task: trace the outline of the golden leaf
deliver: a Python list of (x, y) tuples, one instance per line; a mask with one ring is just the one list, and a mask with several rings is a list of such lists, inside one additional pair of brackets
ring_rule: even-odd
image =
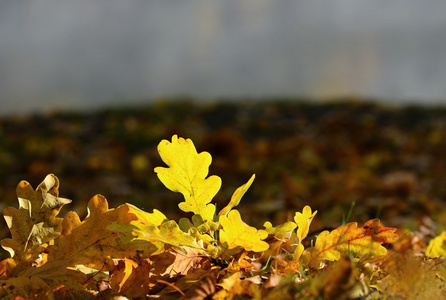
[(435, 258), (436, 257), (446, 256), (446, 231), (443, 231), (440, 235), (432, 239), (429, 243), (426, 250), (426, 256)]
[(232, 196), (230, 201), (228, 205), (221, 210), (218, 215), (227, 215), (229, 211), (240, 203), (241, 199), (246, 192), (248, 190), (255, 178), (255, 174), (253, 174), (249, 180), (248, 181), (248, 182), (236, 189), (236, 190)]
[(222, 246), (223, 251), (234, 249), (238, 247), (241, 247), (248, 251), (261, 252), (265, 251), (269, 248), (269, 244), (263, 241), (269, 234), (264, 230), (258, 230), (255, 228), (248, 225), (242, 221), (239, 211), (234, 209), (229, 212), (227, 216), (223, 215), (220, 216), (220, 223), (222, 227), (220, 231), (220, 243)]
[(186, 212), (192, 212), (201, 216), (204, 221), (212, 221), (215, 213), (215, 205), (209, 204), (221, 187), (221, 179), (217, 176), (211, 176), (207, 178), (208, 170), (212, 160), (211, 155), (207, 152), (202, 152), (198, 154), (194, 145), (190, 139), (179, 138), (175, 134), (170, 142), (164, 139), (158, 146), (158, 151), (162, 159), (168, 166), (168, 168), (162, 167), (155, 168), (158, 177), (165, 186), (172, 191), (182, 193), (184, 197), (185, 201), (179, 204), (179, 208)]
[(308, 248), (303, 252), (302, 257), (305, 265), (311, 268), (320, 268), (322, 261), (336, 261), (340, 259), (341, 255), (349, 255), (360, 256), (371, 255), (378, 256), (385, 255), (388, 251), (380, 244), (387, 243), (392, 243), (398, 239), (398, 235), (394, 233), (396, 229), (381, 226), (380, 220), (374, 219), (366, 222), (362, 227), (358, 228), (355, 222), (341, 226), (330, 232), (324, 231), (319, 234), (316, 240), (314, 247)]
[(130, 226), (127, 226), (115, 223), (108, 227), (117, 232), (130, 232), (127, 230), (130, 230), (133, 236), (133, 241), (147, 241), (157, 246), (158, 250), (150, 254), (155, 255), (164, 251), (164, 244), (171, 245), (180, 248), (183, 246), (187, 246), (196, 248), (200, 248), (199, 244), (196, 241), (195, 237), (188, 233), (182, 231), (176, 222), (172, 220), (165, 222), (159, 226), (151, 225), (145, 225), (138, 222), (140, 221), (134, 221), (130, 222)]
[(288, 239), (290, 236), (292, 232), (297, 226), (294, 222), (287, 222), (283, 224), (273, 227), (271, 223), (268, 221), (264, 223), (264, 225), (265, 229), (269, 235), (273, 235), (276, 239), (281, 240)]
[(303, 209), (302, 213), (298, 212), (296, 212), (294, 218), (294, 222), (297, 224), (298, 228), (296, 233), (299, 243), (301, 243), (303, 239), (305, 239), (308, 234), (310, 225), (313, 219), (317, 212), (317, 211), (313, 212), (309, 206), (305, 206)]
[(44, 180), (34, 191), (29, 183), (25, 181), (21, 181), (18, 185), (16, 190), (19, 203), (19, 208), (8, 207), (4, 211), (4, 217), (8, 226), (10, 229), (12, 238), (2, 240), (1, 244), (4, 249), (8, 251), (17, 263), (22, 262), (28, 266), (34, 261), (42, 250), (40, 246), (44, 243), (52, 240), (60, 235), (61, 229), (62, 218), (55, 218), (62, 206), (71, 202), (71, 200), (58, 197), (59, 181), (55, 175), (49, 174)]
[(103, 268), (106, 258), (111, 256), (117, 258), (130, 257), (136, 254), (136, 250), (145, 251), (154, 251), (149, 245), (143, 245), (136, 243), (124, 243), (119, 237), (118, 233), (110, 231), (107, 227), (114, 222), (127, 224), (136, 219), (136, 215), (131, 213), (133, 207), (125, 204), (115, 209), (109, 209), (107, 201), (102, 195), (96, 195), (88, 202), (88, 216), (81, 222), (78, 216), (75, 212), (71, 212), (67, 213), (63, 220), (63, 228), (62, 233), (55, 245), (48, 247), (48, 262), (40, 268), (47, 268), (51, 265), (61, 263), (62, 265), (71, 266), (82, 264), (88, 267), (99, 269)]
[(158, 226), (162, 224), (163, 222), (168, 220), (166, 216), (163, 213), (156, 209), (153, 210), (153, 213), (149, 213), (142, 210), (130, 204), (125, 204), (130, 207), (129, 213), (130, 213), (136, 216), (138, 222), (145, 225), (153, 225)]

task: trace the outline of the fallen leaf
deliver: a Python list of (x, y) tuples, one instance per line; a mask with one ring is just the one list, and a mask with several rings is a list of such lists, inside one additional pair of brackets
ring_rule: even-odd
[(62, 218), (55, 218), (62, 206), (71, 202), (71, 200), (58, 197), (59, 181), (56, 176), (49, 174), (44, 180), (34, 191), (29, 182), (21, 181), (18, 185), (16, 191), (19, 203), (19, 209), (11, 207), (6, 208), (3, 213), (7, 224), (11, 232), (12, 239), (3, 239), (1, 242), (2, 247), (9, 252), (12, 258), (18, 263), (22, 263), (29, 265), (35, 260), (42, 250), (41, 245), (46, 242), (50, 241), (59, 236), (62, 228)]
[(220, 243), (223, 251), (234, 249), (238, 247), (241, 247), (248, 251), (261, 252), (265, 251), (269, 248), (269, 244), (263, 241), (269, 234), (264, 230), (258, 230), (254, 227), (248, 225), (242, 221), (239, 211), (234, 209), (229, 212), (227, 216), (221, 215), (219, 219), (222, 227), (220, 231)]
[(88, 202), (88, 216), (81, 222), (78, 216), (75, 212), (71, 212), (67, 213), (63, 220), (62, 228), (62, 233), (55, 245), (48, 247), (48, 262), (40, 269), (45, 269), (52, 265), (71, 266), (82, 264), (88, 267), (99, 269), (103, 268), (107, 257), (121, 258), (134, 256), (137, 250), (141, 252), (145, 250), (149, 252), (154, 250), (149, 246), (151, 245), (134, 243), (124, 243), (117, 233), (106, 228), (114, 222), (127, 224), (136, 219), (135, 215), (131, 213), (132, 207), (125, 204), (115, 209), (109, 209), (107, 201), (102, 195), (96, 195)]
[(436, 257), (445, 257), (446, 255), (446, 231), (443, 231), (440, 235), (432, 239), (429, 243), (426, 250), (426, 256), (429, 257), (435, 258)]
[(205, 255), (201, 254), (199, 250), (194, 248), (188, 247), (182, 247), (183, 251), (177, 250), (179, 249), (174, 248), (170, 251), (175, 257), (175, 258), (171, 265), (166, 269), (165, 273), (160, 275), (168, 274), (175, 275), (173, 274), (185, 275), (194, 270), (201, 267), (202, 263), (209, 259)]
[(111, 272), (110, 284), (113, 291), (125, 295), (131, 295), (132, 298), (145, 298), (151, 288), (155, 285), (150, 273), (151, 267), (150, 261), (146, 260), (141, 260), (137, 262), (131, 259), (125, 258), (119, 261), (117, 265)]
[(264, 223), (264, 225), (265, 229), (269, 235), (273, 235), (276, 239), (281, 240), (289, 239), (292, 232), (297, 226), (294, 222), (287, 222), (283, 224), (273, 227), (271, 223), (268, 221)]
[(381, 226), (380, 220), (374, 219), (366, 222), (362, 227), (358, 228), (356, 222), (346, 224), (330, 232), (324, 231), (319, 234), (313, 247), (308, 248), (303, 252), (302, 257), (306, 266), (313, 269), (321, 267), (321, 263), (325, 261), (336, 261), (340, 259), (341, 255), (350, 256), (363, 256), (370, 255), (379, 256), (384, 255), (388, 252), (381, 244), (394, 242), (398, 239), (398, 235), (394, 233), (396, 229)]
[[(133, 241), (148, 241), (159, 246), (156, 246), (160, 249), (159, 243), (171, 245), (180, 248), (186, 246), (197, 248), (201, 248), (200, 247), (194, 236), (181, 230), (176, 222), (172, 220), (165, 222), (159, 226), (151, 225), (145, 225), (141, 224), (137, 221), (130, 222), (131, 229), (134, 236)], [(108, 227), (116, 231), (121, 230), (115, 225)], [(152, 255), (159, 254), (158, 250)], [(164, 250), (161, 246), (162, 250)]]
[(442, 258), (430, 258), (416, 257), (407, 253), (403, 254), (393, 252), (383, 265), (382, 272), (388, 275), (377, 282), (377, 287), (387, 299), (445, 299), (446, 261)]
[(322, 292), (318, 292), (315, 296), (322, 294), (324, 299), (350, 299), (345, 294), (348, 290), (353, 280), (353, 273), (352, 262), (347, 258), (343, 258), (338, 261), (335, 267), (323, 278), (322, 283)]

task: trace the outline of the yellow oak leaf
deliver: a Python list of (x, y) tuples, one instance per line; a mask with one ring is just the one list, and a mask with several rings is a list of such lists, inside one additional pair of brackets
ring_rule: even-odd
[(248, 182), (236, 189), (236, 190), (232, 196), (230, 201), (228, 205), (221, 210), (218, 215), (227, 215), (230, 210), (239, 204), (243, 196), (249, 188), (254, 180), (255, 178), (255, 174), (253, 174), (249, 180), (248, 181)]
[(263, 224), (268, 234), (272, 235), (277, 239), (281, 240), (289, 238), (292, 232), (297, 226), (294, 222), (287, 222), (283, 224), (273, 227), (271, 223), (268, 221)]
[(165, 186), (172, 191), (182, 193), (184, 197), (185, 201), (179, 204), (179, 208), (186, 212), (192, 212), (200, 215), (204, 221), (212, 221), (215, 213), (215, 205), (209, 204), (221, 187), (221, 179), (217, 176), (211, 176), (207, 178), (209, 169), (212, 159), (211, 155), (207, 152), (202, 152), (198, 154), (194, 145), (190, 139), (179, 138), (175, 134), (170, 142), (167, 140), (162, 140), (158, 146), (158, 151), (162, 159), (169, 168), (161, 167), (154, 168), (158, 177)]
[(446, 231), (443, 231), (440, 235), (432, 239), (429, 243), (426, 250), (426, 256), (429, 257), (435, 258), (436, 257), (446, 257)]
[(134, 207), (126, 204), (122, 205), (115, 209), (109, 209), (107, 201), (102, 195), (96, 195), (88, 202), (88, 216), (81, 222), (79, 216), (74, 212), (70, 212), (65, 215), (62, 225), (62, 232), (56, 244), (48, 247), (48, 262), (39, 269), (49, 268), (52, 265), (61, 265), (72, 266), (82, 264), (90, 268), (103, 269), (106, 257), (112, 257), (119, 258), (130, 257), (136, 254), (136, 250), (149, 253), (157, 250), (153, 245), (137, 243), (125, 243), (119, 238), (119, 234), (106, 228), (112, 223), (116, 222), (124, 224), (128, 224), (132, 221), (137, 219), (136, 215), (132, 213)]
[(294, 218), (294, 222), (297, 224), (298, 228), (296, 232), (296, 235), (298, 239), (299, 243), (301, 243), (303, 239), (305, 239), (308, 234), (310, 225), (313, 219), (317, 212), (317, 211), (313, 212), (309, 206), (305, 206), (303, 209), (302, 213), (298, 212), (296, 212)]
[(322, 262), (327, 261), (338, 261), (342, 255), (364, 256), (368, 255), (379, 256), (384, 255), (388, 252), (381, 244), (394, 242), (398, 239), (398, 235), (394, 233), (396, 228), (383, 227), (378, 219), (373, 219), (366, 222), (363, 226), (358, 228), (356, 222), (346, 224), (330, 232), (324, 231), (319, 234), (313, 247), (308, 248), (303, 252), (302, 256), (304, 264), (310, 268), (314, 269), (320, 267)]
[(130, 207), (129, 213), (131, 213), (136, 216), (137, 219), (139, 223), (147, 225), (153, 225), (158, 226), (162, 224), (163, 222), (168, 220), (166, 216), (163, 213), (156, 209), (153, 210), (153, 213), (149, 213), (142, 210), (130, 204), (125, 204)]
[(182, 246), (186, 246), (198, 248), (201, 248), (197, 242), (195, 237), (188, 233), (182, 231), (176, 222), (172, 220), (163, 223), (159, 226), (142, 224), (138, 221), (131, 221), (129, 227), (118, 223), (114, 223), (109, 226), (109, 229), (116, 232), (128, 233), (130, 232), (133, 236), (132, 241), (147, 241), (157, 246), (158, 250), (150, 254), (155, 255), (164, 251), (164, 244), (172, 245), (181, 249)]
[[(145, 235), (145, 231), (159, 230), (158, 227), (168, 220), (166, 216), (155, 208), (152, 213), (145, 212), (130, 204), (126, 204), (129, 208), (129, 213), (135, 217), (130, 223), (114, 222), (108, 225), (107, 229), (120, 234), (120, 238), (123, 243), (134, 243), (138, 241), (149, 241)], [(151, 250), (146, 252), (145, 256), (155, 255), (164, 250), (164, 244), (159, 238), (154, 238), (149, 240), (153, 247)]]
[(213, 245), (216, 241), (213, 237), (206, 233), (202, 234), (200, 230), (191, 223), (189, 219), (185, 218), (181, 218), (178, 223), (179, 228), (183, 231), (188, 233), (192, 236), (196, 238), (204, 248), (211, 246), (210, 249), (214, 249), (215, 248)]
[(98, 270), (109, 271), (115, 267), (111, 258), (135, 257), (137, 254), (143, 256), (154, 252), (158, 249), (151, 243), (144, 241), (126, 241), (116, 232), (111, 231), (107, 228), (111, 223), (116, 222), (128, 225), (132, 220), (136, 220), (139, 210), (135, 210), (134, 206), (124, 204), (115, 209), (109, 209), (107, 201), (102, 195), (96, 195), (88, 202), (88, 215), (82, 222), (75, 212), (68, 212), (63, 219), (61, 235), (54, 243), (46, 248), (47, 256), (46, 262), (42, 266), (26, 269), (16, 276), (7, 280), (14, 279), (16, 283), (15, 288), (25, 290), (29, 292), (34, 291), (36, 287), (29, 284), (30, 279), (39, 279), (50, 287), (55, 287), (65, 284), (83, 284), (89, 277), (81, 270), (91, 268)]
[(217, 229), (219, 225), (217, 222), (213, 222), (213, 221), (205, 223), (200, 216), (201, 215), (194, 215), (192, 218), (192, 223), (189, 219), (185, 218), (181, 218), (178, 223), (179, 226), (182, 231), (187, 232), (192, 228), (201, 233), (205, 233), (203, 235), (210, 235), (206, 234), (210, 231), (210, 226), (207, 226), (212, 223), (216, 225), (211, 226), (214, 227), (212, 230), (216, 230)]
[(268, 234), (267, 242), (269, 243), (269, 249), (262, 253), (262, 258), (268, 259), (270, 256), (275, 258), (276, 262), (282, 260), (277, 256), (283, 251), (283, 244), (290, 240), (293, 234), (294, 229), (298, 226), (293, 222), (287, 222), (283, 224), (273, 227), (271, 223), (267, 221), (263, 225)]
[(11, 232), (12, 239), (3, 239), (1, 244), (4, 249), (8, 251), (17, 262), (25, 262), (30, 263), (35, 260), (42, 250), (40, 246), (44, 243), (52, 240), (59, 236), (61, 231), (62, 218), (56, 218), (62, 206), (71, 202), (71, 200), (59, 197), (59, 180), (55, 175), (51, 174), (46, 176), (43, 182), (34, 190), (28, 182), (22, 180), (18, 185), (16, 191), (19, 203), (19, 209), (11, 207), (6, 208), (3, 213), (7, 224)]
[(234, 209), (229, 212), (227, 216), (221, 215), (219, 218), (222, 228), (220, 231), (220, 241), (223, 251), (234, 249), (241, 247), (248, 251), (261, 252), (265, 251), (269, 248), (269, 244), (263, 241), (269, 234), (264, 230), (258, 230), (254, 227), (248, 225), (242, 221), (239, 211)]

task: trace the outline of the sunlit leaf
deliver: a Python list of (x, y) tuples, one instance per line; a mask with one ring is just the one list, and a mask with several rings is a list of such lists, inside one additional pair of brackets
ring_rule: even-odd
[(269, 244), (263, 241), (269, 234), (264, 230), (258, 230), (255, 228), (248, 225), (242, 221), (239, 211), (234, 209), (229, 212), (227, 216), (221, 215), (219, 219), (222, 226), (220, 233), (220, 242), (223, 249), (233, 249), (239, 247), (241, 247), (248, 251), (263, 252), (269, 248)]
[(251, 176), (251, 177), (248, 181), (248, 182), (236, 189), (236, 190), (232, 196), (230, 201), (228, 205), (221, 210), (218, 215), (227, 215), (230, 210), (239, 204), (243, 196), (244, 195), (251, 185), (255, 178), (255, 174)]
[(158, 177), (167, 188), (175, 192), (179, 192), (183, 194), (185, 201), (179, 204), (179, 208), (186, 212), (190, 212), (201, 215), (204, 221), (213, 219), (215, 212), (215, 205), (209, 204), (221, 187), (221, 179), (217, 176), (211, 176), (207, 178), (208, 170), (212, 160), (211, 155), (207, 152), (202, 152), (198, 154), (193, 143), (190, 139), (179, 138), (175, 134), (170, 142), (164, 139), (158, 146), (158, 151), (163, 161), (167, 164), (168, 168), (162, 167), (155, 168)]
[(297, 212), (295, 213), (294, 220), (298, 227), (296, 234), (297, 237), (300, 243), (301, 243), (303, 239), (305, 239), (308, 234), (310, 225), (313, 219), (317, 212), (317, 211), (313, 212), (309, 206), (305, 206), (302, 212), (303, 213)]
[(22, 180), (18, 185), (16, 191), (19, 203), (19, 209), (11, 207), (6, 208), (3, 213), (7, 224), (10, 229), (12, 238), (10, 239), (3, 239), (1, 242), (2, 247), (8, 251), (17, 263), (22, 262), (29, 265), (34, 261), (42, 250), (39, 246), (59, 236), (62, 229), (62, 218), (56, 218), (62, 206), (71, 202), (71, 200), (59, 197), (59, 181), (57, 177), (50, 173), (38, 187), (34, 190), (28, 182)]
[(429, 243), (426, 250), (426, 256), (435, 258), (436, 257), (446, 257), (446, 231), (443, 231), (440, 235), (432, 239)]
[(283, 224), (273, 227), (271, 223), (268, 221), (263, 224), (268, 234), (272, 235), (276, 238), (280, 240), (289, 238), (291, 234), (291, 232), (298, 226), (293, 222), (287, 222)]
[(168, 220), (166, 216), (163, 213), (156, 209), (153, 210), (153, 213), (149, 213), (142, 210), (130, 204), (125, 204), (130, 208), (128, 212), (134, 215), (135, 215), (139, 223), (147, 225), (153, 225), (158, 226), (162, 224), (163, 222)]
[[(133, 226), (132, 230), (132, 234), (135, 236), (134, 240), (142, 240), (151, 242), (158, 245), (159, 243), (171, 245), (177, 247), (187, 246), (191, 247), (200, 248), (200, 247), (195, 238), (195, 237), (181, 230), (178, 225), (175, 221), (171, 220), (165, 222), (159, 226), (151, 225), (145, 225), (141, 224), (137, 221), (132, 221), (130, 226)], [(115, 230), (119, 230), (118, 225), (114, 224), (108, 228)], [(159, 250), (163, 250), (160, 247)]]
[[(135, 215), (131, 213), (132, 207), (125, 204), (115, 209), (109, 209), (107, 201), (102, 195), (96, 195), (88, 202), (88, 215), (82, 222), (76, 213), (70, 212), (64, 217), (62, 233), (56, 245), (48, 247), (48, 262), (45, 266), (49, 264), (55, 264), (59, 261), (67, 265), (83, 264), (86, 266), (100, 269), (104, 267), (105, 258), (110, 256), (120, 258), (135, 255), (138, 246), (142, 246), (135, 243), (123, 243), (119, 237), (118, 233), (110, 231), (107, 227), (114, 222), (127, 224), (136, 219)], [(139, 251), (150, 250), (141, 248)]]
[(306, 248), (302, 256), (305, 265), (311, 268), (319, 268), (324, 261), (336, 261), (340, 259), (341, 255), (363, 256), (370, 255), (378, 256), (387, 254), (387, 250), (381, 245), (385, 243), (392, 243), (398, 239), (398, 235), (394, 233), (396, 229), (381, 226), (380, 220), (374, 219), (366, 222), (363, 226), (358, 228), (356, 223), (349, 223), (339, 227), (331, 232), (325, 231), (321, 232), (318, 236), (314, 247)]

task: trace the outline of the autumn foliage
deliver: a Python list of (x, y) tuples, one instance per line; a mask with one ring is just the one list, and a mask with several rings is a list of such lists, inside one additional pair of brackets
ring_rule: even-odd
[[(395, 229), (383, 226), (378, 219), (372, 219), (359, 226), (354, 222), (342, 224), (335, 229), (322, 231), (309, 238), (311, 224), (317, 212), (302, 203), (300, 211), (293, 212), (291, 219), (282, 224), (264, 223), (263, 228), (256, 228), (246, 223), (237, 207), (255, 180), (254, 174), (236, 190), (220, 211), (212, 201), (223, 185), (219, 176), (207, 174), (213, 158), (206, 152), (198, 153), (192, 141), (174, 135), (171, 140), (162, 140), (158, 146), (158, 152), (166, 167), (155, 167), (155, 172), (161, 182), (171, 191), (181, 193), (184, 201), (177, 204), (180, 210), (189, 214), (189, 218), (171, 220), (158, 210), (147, 212), (129, 204), (110, 209), (104, 196), (96, 195), (88, 202), (88, 216), (82, 220), (76, 212), (68, 212), (63, 218), (57, 216), (64, 205), (69, 205), (71, 201), (59, 196), (59, 180), (54, 174), (49, 174), (35, 190), (24, 180), (17, 185), (18, 209), (9, 207), (4, 210), (4, 216), (12, 237), (2, 240), (1, 244), (12, 256), (0, 262), (0, 299), (13, 299), (18, 296), (33, 299), (112, 299), (118, 295), (133, 299), (296, 299), (304, 297), (308, 299), (378, 299), (396, 297), (419, 299), (431, 296), (441, 299), (446, 273), (443, 257), (446, 253), (446, 233), (434, 238), (420, 256), (413, 253), (417, 246), (410, 233), (402, 232), (400, 240)], [(408, 278), (400, 271), (408, 266), (412, 269)]]

